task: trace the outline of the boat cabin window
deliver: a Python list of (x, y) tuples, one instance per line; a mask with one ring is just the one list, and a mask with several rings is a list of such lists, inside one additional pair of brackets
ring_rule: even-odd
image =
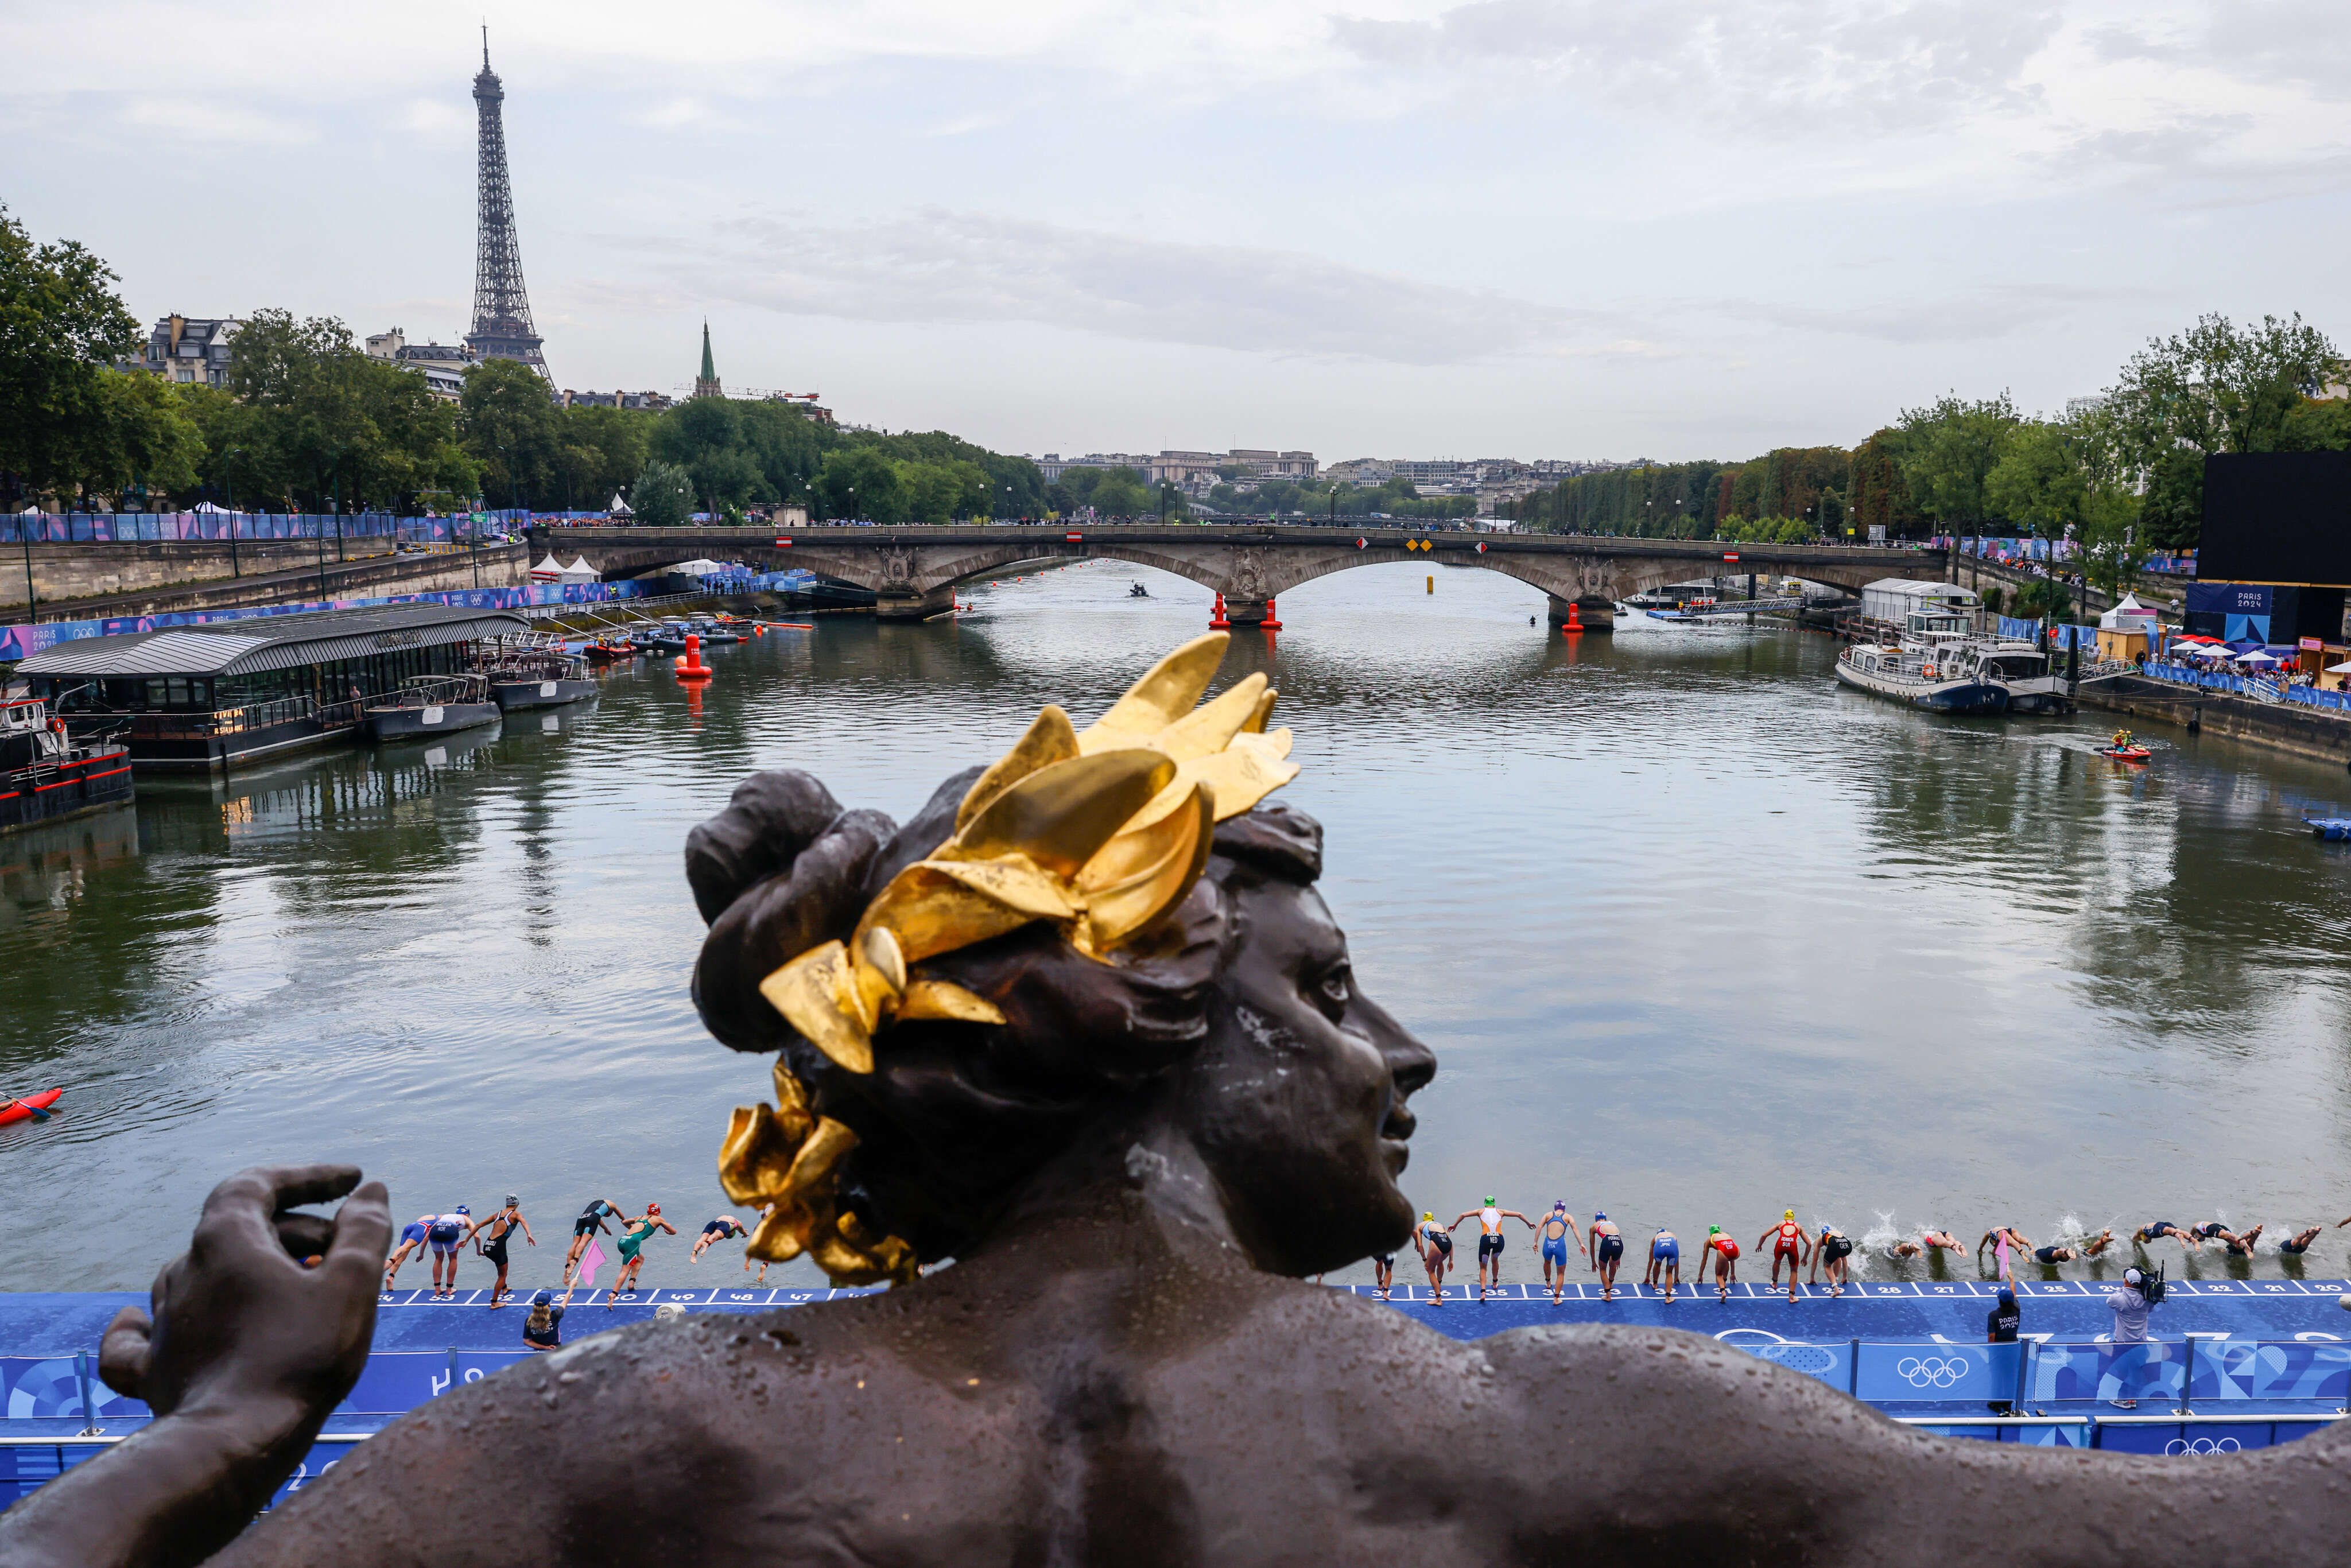
[(1943, 611), (1926, 612), (1913, 611), (1907, 616), (1908, 630), (1915, 634), (1965, 632), (1971, 630), (1970, 618), (1963, 613)]

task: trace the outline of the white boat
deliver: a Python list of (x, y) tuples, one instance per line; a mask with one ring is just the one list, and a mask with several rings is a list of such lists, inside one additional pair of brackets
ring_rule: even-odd
[(1837, 679), (1858, 688), (1937, 712), (1975, 715), (1997, 714), (2006, 710), (2011, 697), (2007, 686), (1967, 663), (1974, 652), (1961, 644), (1921, 647), (1856, 643), (1842, 651), (1836, 667)]

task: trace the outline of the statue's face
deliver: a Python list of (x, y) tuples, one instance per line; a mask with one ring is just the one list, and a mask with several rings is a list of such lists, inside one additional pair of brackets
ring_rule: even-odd
[(1434, 1054), (1355, 988), (1345, 939), (1320, 895), (1310, 888), (1276, 883), (1236, 891), (1234, 914), (1245, 923), (1247, 936), (1220, 981), (1207, 1040), (1183, 1070), (1183, 1113), (1219, 1184), (1232, 1223), (1260, 1268), (1303, 1276), (1399, 1247), (1408, 1236), (1413, 1214), (1398, 1186), (1415, 1122), (1405, 1098), (1435, 1074)]

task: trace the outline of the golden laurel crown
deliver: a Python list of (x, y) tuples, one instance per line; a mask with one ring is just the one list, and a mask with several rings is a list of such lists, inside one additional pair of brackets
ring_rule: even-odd
[[(1296, 775), (1290, 730), (1266, 731), (1277, 695), (1257, 673), (1202, 704), (1230, 639), (1217, 632), (1187, 643), (1160, 661), (1093, 725), (1078, 733), (1062, 709), (1050, 705), (963, 798), (952, 837), (927, 858), (902, 870), (867, 907), (852, 935), (792, 956), (761, 983), (761, 993), (806, 1040), (848, 1072), (872, 1072), (875, 1038), (894, 1022), (934, 1019), (1002, 1025), (1005, 1015), (984, 997), (922, 970), (925, 960), (1047, 920), (1080, 952), (1105, 963), (1189, 894), (1207, 862), (1215, 823), (1245, 812)], [(838, 1168), (859, 1140), (847, 1125), (816, 1113), (806, 1087), (779, 1057), (773, 1072), (778, 1104), (737, 1108), (719, 1159), (721, 1180), (731, 1203), (767, 1209), (747, 1247), (750, 1256), (778, 1263), (808, 1252), (837, 1285), (909, 1281), (917, 1273), (914, 1249), (901, 1238), (879, 1234), (838, 1202)]]

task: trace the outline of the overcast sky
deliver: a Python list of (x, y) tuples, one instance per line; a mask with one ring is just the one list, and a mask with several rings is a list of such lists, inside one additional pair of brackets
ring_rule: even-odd
[[(2136, 346), (2214, 308), (2240, 318), (2294, 311), (2350, 340), (2344, 277), (2351, 157), (2351, 37), (2343, 0), (2013, 4), (1971, 0), (1162, 0), (486, 2), (530, 297), (559, 385), (669, 391), (693, 376), (705, 315), (730, 384), (820, 393), (846, 422), (950, 430), (1011, 452), (1305, 446), (1322, 456), (1746, 457), (1774, 444), (1846, 444), (1948, 388), (2048, 410), (2104, 385)], [(39, 237), (78, 237), (115, 263), (134, 314), (233, 315), (272, 305), (453, 341), (470, 319), (480, 1), (0, 0), (0, 199)]]

